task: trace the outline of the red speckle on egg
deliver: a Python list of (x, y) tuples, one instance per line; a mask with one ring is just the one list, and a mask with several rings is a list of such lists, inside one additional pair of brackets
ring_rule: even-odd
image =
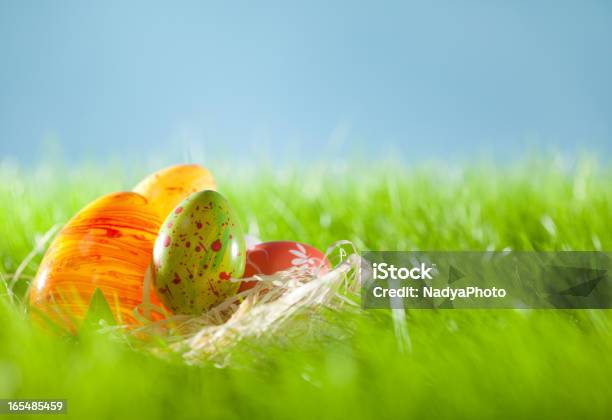
[(165, 236), (163, 244), (165, 248), (166, 247), (170, 246), (171, 240), (169, 236)]
[(172, 282), (175, 284), (179, 284), (181, 281), (181, 279), (177, 272), (174, 273), (174, 278)]
[(195, 247), (195, 251), (198, 252), (200, 252), (202, 249), (199, 245)]
[(180, 214), (183, 210), (183, 208), (181, 207), (177, 207), (174, 212), (176, 214)]
[(170, 228), (173, 226), (173, 222), (171, 221), (167, 223), (167, 227)]
[(106, 236), (110, 238), (118, 238), (122, 236), (122, 233), (118, 230), (110, 228), (106, 228)]
[(191, 243), (189, 242), (191, 241), (186, 241), (185, 246), (187, 247), (185, 248), (190, 248)]
[(211, 244), (211, 248), (213, 251), (218, 252), (221, 248), (221, 241), (218, 239)]
[(201, 229), (202, 228), (202, 224), (199, 220), (196, 224), (197, 229)]
[(219, 274), (219, 278), (222, 280), (230, 280), (231, 277), (229, 273), (225, 272), (220, 272)]

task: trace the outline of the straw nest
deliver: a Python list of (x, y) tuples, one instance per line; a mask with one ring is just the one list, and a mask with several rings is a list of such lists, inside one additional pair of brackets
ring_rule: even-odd
[[(150, 350), (159, 355), (178, 354), (189, 364), (196, 364), (206, 361), (212, 361), (223, 366), (231, 360), (232, 349), (243, 340), (281, 341), (287, 338), (286, 331), (305, 339), (316, 339), (317, 335), (328, 334), (333, 326), (326, 320), (325, 313), (360, 309), (357, 297), (360, 259), (349, 241), (338, 241), (327, 250), (326, 257), (339, 252), (341, 259), (331, 271), (308, 265), (299, 266), (267, 276), (259, 275), (246, 279), (232, 279), (232, 281), (256, 281), (256, 286), (229, 298), (211, 310), (199, 316), (187, 316), (183, 315), (169, 316), (160, 321), (150, 322), (145, 319), (148, 313), (162, 310), (146, 300), (151, 283), (150, 273), (145, 276), (144, 301), (134, 312), (142, 317), (143, 326), (126, 330), (130, 336), (148, 344)], [(345, 253), (347, 246), (352, 252)], [(107, 329), (122, 328), (114, 326)], [(343, 334), (337, 330), (334, 334)]]

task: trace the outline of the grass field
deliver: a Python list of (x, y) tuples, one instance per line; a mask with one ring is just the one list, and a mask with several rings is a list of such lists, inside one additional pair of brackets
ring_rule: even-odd
[[(389, 311), (337, 314), (332, 322), (352, 333), (319, 341), (289, 340), (273, 346), (262, 342), (245, 342), (236, 350), (232, 366), (221, 369), (211, 365), (196, 367), (160, 359), (99, 334), (69, 339), (50, 336), (30, 324), (24, 306), (8, 302), (4, 284), (34, 247), (36, 239), (55, 224), (65, 222), (76, 210), (103, 193), (129, 188), (147, 171), (136, 169), (129, 171), (111, 165), (67, 169), (61, 165), (25, 169), (3, 163), (0, 167), (0, 270), (4, 281), (0, 285), (0, 398), (67, 398), (70, 418), (320, 418), (490, 417), (515, 418), (612, 418), (612, 311), (419, 310), (407, 312), (411, 350), (399, 352)], [(304, 241), (323, 249), (338, 239), (348, 239), (364, 250), (504, 250), (612, 250), (612, 188), (610, 168), (586, 161), (566, 167), (556, 160), (543, 160), (505, 167), (483, 166), (439, 170), (440, 166), (412, 168), (391, 162), (356, 164), (333, 168), (317, 164), (308, 169), (270, 170), (215, 168), (220, 190), (230, 199), (248, 231), (266, 240), (289, 239)], [(15, 291), (22, 295), (41, 258), (38, 254), (27, 267)], [(261, 350), (252, 358), (253, 347)]]

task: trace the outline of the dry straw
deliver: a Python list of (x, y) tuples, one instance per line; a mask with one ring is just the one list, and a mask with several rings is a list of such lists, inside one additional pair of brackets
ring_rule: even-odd
[[(324, 320), (324, 312), (331, 311), (358, 309), (356, 294), (359, 287), (358, 283), (359, 257), (349, 241), (339, 241), (327, 250), (327, 256), (346, 246), (350, 247), (352, 252), (346, 256), (331, 270), (322, 271), (320, 267), (299, 266), (267, 276), (261, 275), (232, 281), (256, 281), (256, 286), (231, 297), (201, 316), (170, 316), (161, 321), (145, 323), (142, 327), (130, 330), (130, 334), (153, 344), (153, 351), (161, 355), (172, 353), (181, 355), (187, 364), (195, 364), (205, 361), (213, 361), (224, 366), (230, 361), (232, 350), (237, 344), (246, 339), (271, 339), (285, 337), (278, 331), (290, 329), (304, 338), (314, 338), (318, 334), (329, 333), (325, 329), (332, 326)], [(144, 303), (135, 312), (144, 313), (161, 310), (146, 301), (152, 276), (147, 275), (145, 279)], [(163, 346), (159, 346), (160, 341), (149, 338), (162, 338)]]

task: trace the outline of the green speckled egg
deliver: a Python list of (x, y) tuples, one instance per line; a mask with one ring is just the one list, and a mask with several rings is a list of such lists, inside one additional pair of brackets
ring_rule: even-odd
[(210, 190), (194, 193), (180, 203), (167, 217), (156, 240), (153, 256), (155, 292), (167, 308), (177, 314), (190, 314), (197, 315), (209, 310), (236, 293), (240, 283), (231, 282), (230, 278), (241, 278), (245, 265), (245, 242), (242, 229), (234, 212), (225, 198), (220, 193)]

